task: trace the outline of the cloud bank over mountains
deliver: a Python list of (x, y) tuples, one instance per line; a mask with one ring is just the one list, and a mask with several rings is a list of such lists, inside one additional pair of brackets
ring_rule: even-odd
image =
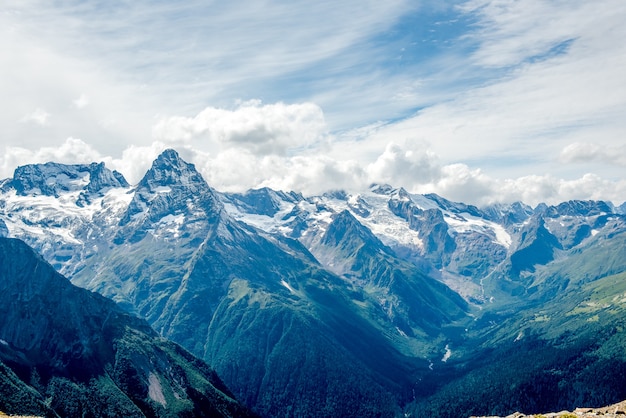
[(313, 7), (297, 0), (287, 5), (270, 1), (263, 8), (209, 5), (196, 0), (177, 6), (139, 1), (125, 6), (73, 1), (55, 6), (38, 0), (10, 2), (0, 14), (0, 78), (0, 93), (7, 98), (0, 107), (0, 124), (3, 128), (0, 158), (0, 178), (10, 177), (16, 165), (54, 160), (69, 163), (103, 161), (135, 183), (162, 149), (174, 147), (188, 160), (194, 162), (210, 184), (220, 190), (237, 191), (263, 186), (312, 194), (338, 188), (357, 190), (382, 181), (420, 193), (435, 192), (451, 199), (476, 204), (521, 200), (529, 204), (554, 203), (571, 199), (605, 199), (620, 205), (626, 198), (626, 82), (626, 44), (615, 40), (626, 38), (626, 4), (619, 0), (589, 2), (486, 0), (439, 2), (319, 2)]

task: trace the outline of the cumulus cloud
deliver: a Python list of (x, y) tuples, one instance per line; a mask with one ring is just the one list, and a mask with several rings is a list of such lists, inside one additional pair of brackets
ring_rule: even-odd
[(366, 167), (368, 179), (375, 182), (384, 182), (397, 186), (401, 186), (415, 193), (436, 193), (452, 200), (483, 206), (495, 203), (506, 203), (521, 201), (531, 205), (542, 203), (555, 204), (571, 199), (588, 200), (608, 200), (618, 203), (622, 202), (626, 186), (626, 180), (608, 180), (594, 174), (587, 173), (578, 178), (562, 179), (549, 174), (539, 175), (534, 174), (512, 178), (496, 178), (488, 175), (479, 168), (473, 168), (464, 163), (442, 164), (439, 157), (429, 148), (410, 147), (389, 143), (385, 149), (374, 161)]
[(20, 120), (20, 122), (25, 123), (31, 122), (41, 126), (44, 126), (49, 124), (50, 117), (50, 113), (41, 108), (37, 108), (32, 112), (23, 116)]
[(472, 169), (463, 164), (454, 164), (442, 167), (442, 174), (440, 180), (434, 183), (417, 187), (412, 192), (423, 193), (434, 192), (451, 200), (474, 204), (480, 206), (484, 206), (496, 203), (508, 203), (519, 201), (534, 206), (540, 203), (555, 204), (570, 200), (607, 200), (617, 204), (624, 200), (624, 196), (626, 192), (626, 180), (613, 181), (604, 179), (594, 174), (586, 174), (579, 178), (569, 180), (565, 179), (560, 179), (550, 175), (532, 175), (515, 178), (499, 179), (485, 175), (480, 169)]
[(416, 147), (415, 149), (407, 149), (391, 141), (386, 147), (383, 153), (371, 164), (367, 168), (368, 173), (372, 183), (399, 183), (406, 187), (413, 187), (413, 185), (431, 183), (439, 179), (441, 175), (441, 168), (438, 158), (433, 152), (428, 149)]
[[(439, 157), (425, 147), (406, 147), (391, 142), (372, 163), (367, 164), (348, 158), (340, 159), (317, 153), (294, 155), (258, 155), (248, 149), (231, 147), (214, 154), (203, 151), (190, 145), (176, 147), (183, 158), (194, 164), (211, 186), (221, 191), (241, 192), (250, 188), (269, 187), (279, 190), (302, 192), (306, 195), (316, 195), (327, 191), (340, 189), (355, 192), (364, 191), (372, 181), (385, 182), (397, 187), (401, 186), (415, 193), (436, 193), (449, 199), (482, 206), (494, 203), (521, 201), (534, 206), (542, 202), (554, 204), (573, 199), (609, 200), (619, 204), (626, 194), (626, 180), (608, 180), (594, 174), (586, 174), (578, 178), (567, 180), (548, 175), (534, 175), (503, 179), (488, 176), (482, 170), (460, 163), (441, 165)], [(55, 161), (65, 163), (86, 163), (104, 161), (108, 167), (122, 172), (131, 184), (138, 183), (159, 153), (172, 145), (156, 141), (148, 146), (130, 146), (118, 157), (104, 156), (80, 139), (69, 138), (57, 147), (45, 147), (35, 152), (19, 147), (5, 147), (5, 153), (0, 158), (0, 169), (5, 174), (3, 178), (9, 177), (18, 165)]]
[(618, 146), (604, 146), (594, 143), (583, 143), (577, 142), (567, 146), (561, 151), (560, 160), (566, 163), (580, 163), (597, 162), (622, 166), (626, 166), (626, 145)]
[(0, 168), (3, 178), (9, 177), (15, 168), (21, 165), (50, 162), (50, 161), (69, 164), (80, 164), (103, 160), (101, 154), (81, 139), (73, 138), (68, 138), (58, 146), (54, 147), (42, 147), (35, 151), (20, 147), (5, 146), (4, 153), (0, 158)]
[(285, 190), (297, 190), (301, 186), (306, 193), (313, 193), (317, 194), (333, 190), (345, 190), (352, 191), (362, 189), (366, 184), (366, 172), (358, 161), (350, 160), (336, 160), (326, 156), (320, 155), (316, 156), (302, 156), (294, 157), (288, 160), (288, 169), (292, 170), (293, 175), (283, 182)]
[(480, 169), (472, 169), (466, 165), (457, 163), (443, 166), (436, 181), (421, 188), (423, 192), (434, 192), (452, 200), (464, 202), (470, 202), (474, 203), (479, 202), (482, 204), (488, 202), (493, 196), (493, 179), (483, 174)]
[(160, 120), (153, 129), (153, 136), (158, 140), (171, 143), (209, 142), (222, 149), (233, 148), (241, 148), (260, 155), (286, 154), (288, 150), (305, 147), (323, 140), (327, 129), (323, 113), (320, 107), (311, 103), (289, 104), (279, 103), (263, 105), (258, 101), (248, 101), (241, 104), (232, 110), (208, 107), (193, 118), (176, 116)]
[(316, 194), (338, 189), (351, 190), (358, 190), (365, 186), (367, 179), (365, 172), (356, 161), (340, 161), (321, 155), (294, 156), (264, 155), (256, 155), (246, 149), (238, 148), (229, 148), (212, 157), (206, 154), (196, 153), (192, 159), (209, 184), (218, 189), (224, 191), (242, 192), (250, 188), (269, 187), (279, 190), (302, 192), (306, 194)]
[(147, 170), (151, 167), (152, 163), (161, 152), (168, 148), (168, 145), (161, 142), (156, 141), (151, 144), (146, 146), (142, 146), (132, 145), (126, 148), (122, 153), (121, 157), (115, 158), (109, 156), (102, 159), (109, 168), (114, 169), (122, 173), (130, 184), (137, 184), (145, 174)]
[(626, 180), (611, 181), (592, 174), (569, 180), (561, 179), (548, 174), (499, 179), (485, 174), (481, 169), (458, 163), (445, 165), (440, 163), (440, 158), (427, 147), (389, 143), (371, 164), (364, 164), (354, 159), (332, 157), (320, 154), (312, 154), (292, 156), (266, 155), (257, 155), (244, 148), (230, 148), (213, 155), (185, 147), (187, 158), (194, 162), (210, 185), (222, 191), (243, 191), (250, 188), (267, 187), (287, 191), (294, 190), (309, 195), (340, 189), (357, 192), (363, 190), (373, 182), (385, 182), (397, 187), (402, 186), (414, 193), (436, 193), (449, 199), (482, 206), (497, 203), (521, 201), (534, 206), (540, 203), (556, 204), (565, 200), (578, 199), (610, 200), (616, 203), (620, 203), (626, 190)]

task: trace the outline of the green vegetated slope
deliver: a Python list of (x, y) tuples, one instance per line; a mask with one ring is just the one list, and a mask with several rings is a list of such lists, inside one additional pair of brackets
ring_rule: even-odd
[(0, 398), (2, 405), (2, 409), (14, 414), (19, 413), (26, 413), (41, 416), (50, 412), (50, 407), (46, 405), (44, 397), (36, 390), (24, 382), (14, 373), (12, 369), (0, 361)]
[[(363, 266), (352, 265), (354, 280), (326, 271), (304, 246), (296, 240), (264, 232), (233, 219), (218, 202), (210, 198), (213, 192), (193, 167), (169, 152), (160, 157), (140, 183), (112, 244), (84, 262), (73, 278), (74, 282), (110, 297), (144, 316), (160, 334), (182, 345), (210, 363), (237, 397), (264, 416), (396, 416), (409, 398), (412, 386), (428, 369), (427, 356), (440, 357), (445, 337), (442, 328), (459, 319), (467, 318), (465, 302), (441, 283), (420, 273), (415, 266), (397, 259), (389, 252), (381, 259), (354, 258)], [(179, 230), (170, 234), (162, 221), (164, 214), (186, 217)], [(379, 242), (365, 242), (361, 245), (376, 254)], [(379, 279), (365, 283), (364, 278), (373, 274), (381, 275)]]
[(460, 347), (458, 361), (452, 363), (450, 373), (460, 375), (440, 387), (434, 395), (420, 399), (410, 409), (416, 416), (505, 415), (518, 411), (529, 413), (540, 411), (572, 409), (578, 406), (600, 406), (610, 404), (626, 398), (626, 245), (626, 233), (618, 231), (596, 236), (585, 245), (543, 266), (535, 266), (535, 272), (525, 278), (525, 295), (509, 300), (514, 311), (503, 309), (479, 316), (466, 344)]
[(227, 416), (246, 416), (252, 415), (234, 399), (212, 369), (179, 346), (157, 336), (145, 321), (124, 312), (108, 299), (74, 286), (20, 240), (0, 238), (0, 373), (0, 410), (9, 413), (45, 415), (49, 416), (124, 417)]
[[(286, 414), (290, 416), (393, 416), (397, 414), (415, 370), (428, 368), (425, 359), (405, 356), (385, 333), (398, 334), (393, 323), (380, 313), (379, 303), (364, 290), (322, 269), (305, 249), (295, 241), (266, 237), (244, 225), (222, 218), (213, 227), (200, 247), (189, 258), (181, 258), (177, 264), (184, 267), (176, 286), (165, 292), (157, 286), (150, 288), (150, 295), (164, 294), (163, 299), (140, 299), (142, 305), (153, 306), (144, 312), (155, 328), (165, 336), (183, 345), (210, 363), (233, 391), (237, 397), (265, 416)], [(128, 254), (144, 254), (153, 274), (140, 273), (141, 279), (157, 283), (168, 273), (172, 261), (152, 255), (161, 252), (150, 236), (131, 245), (127, 254), (114, 252), (105, 264), (121, 271), (133, 271), (134, 258)], [(133, 275), (125, 275), (122, 286), (140, 283)], [(99, 279), (106, 281), (110, 267), (99, 272)], [(424, 346), (432, 346), (422, 331)]]

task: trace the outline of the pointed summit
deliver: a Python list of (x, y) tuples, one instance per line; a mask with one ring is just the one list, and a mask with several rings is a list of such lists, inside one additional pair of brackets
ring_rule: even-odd
[(206, 183), (193, 164), (185, 162), (175, 150), (171, 149), (167, 149), (160, 154), (154, 161), (151, 167), (145, 175), (138, 185), (138, 189), (145, 188), (151, 190), (155, 188), (174, 185), (181, 185), (194, 187), (201, 187), (206, 186)]
[(130, 187), (123, 175), (115, 170), (112, 171), (106, 168), (104, 162), (100, 163), (93, 163), (89, 165), (90, 178), (89, 184), (84, 188), (91, 193), (100, 192), (108, 187)]
[(184, 163), (177, 151), (174, 151), (176, 150), (170, 148), (165, 150), (159, 155), (155, 161), (156, 162), (169, 162), (173, 164)]
[(159, 155), (136, 188), (135, 194), (125, 214), (120, 221), (120, 226), (127, 226), (124, 230), (118, 233), (115, 240), (118, 242), (129, 239), (133, 242), (142, 239), (150, 230), (153, 235), (162, 231), (169, 231), (173, 237), (178, 237), (188, 225), (193, 225), (196, 220), (202, 223), (212, 223), (222, 210), (222, 206), (214, 192), (205, 181), (194, 165), (184, 161), (175, 150), (169, 149)]
[(521, 236), (519, 244), (515, 252), (510, 255), (510, 273), (515, 277), (519, 277), (520, 273), (525, 271), (534, 273), (536, 265), (545, 265), (554, 259), (556, 250), (563, 249), (557, 237), (552, 234), (546, 227), (545, 220), (541, 217), (536, 217), (525, 224), (521, 230)]
[(321, 243), (327, 246), (332, 246), (340, 248), (345, 251), (355, 251), (361, 248), (365, 245), (371, 245), (375, 251), (381, 251), (385, 253), (390, 253), (390, 250), (368, 229), (361, 224), (348, 210), (344, 210), (335, 216), (333, 222), (329, 225), (328, 229), (322, 238)]

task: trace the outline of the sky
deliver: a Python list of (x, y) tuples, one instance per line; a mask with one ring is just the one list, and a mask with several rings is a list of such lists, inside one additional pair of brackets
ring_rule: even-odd
[(386, 183), (416, 193), (437, 193), (449, 199), (482, 206), (517, 201), (554, 204), (571, 199), (603, 199), (619, 205), (626, 200), (626, 10), (624, 0), (455, 0), (320, 1), (285, 0), (189, 0), (183, 3), (161, 0), (2, 0), (0, 14), (0, 178), (10, 178), (18, 165), (47, 162), (80, 163), (100, 161), (124, 174), (130, 183), (137, 183), (160, 152), (171, 147), (196, 166), (210, 185), (220, 191), (243, 191), (264, 186), (311, 195), (339, 189), (357, 193), (375, 183)]

